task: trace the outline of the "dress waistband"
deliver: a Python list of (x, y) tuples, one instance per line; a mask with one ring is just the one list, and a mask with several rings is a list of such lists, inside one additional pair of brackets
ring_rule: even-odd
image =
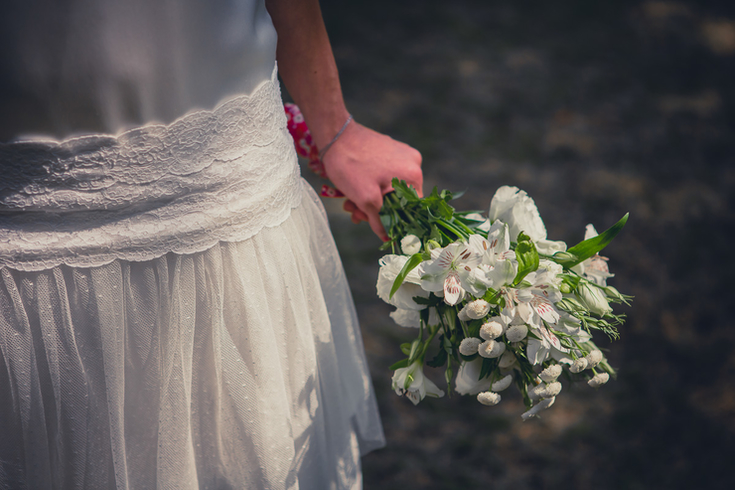
[(273, 76), (259, 85), (252, 94), (237, 96), (222, 103), (212, 110), (191, 112), (168, 125), (153, 124), (130, 130), (116, 136), (98, 134), (71, 138), (63, 141), (33, 140), (0, 144), (0, 265), (23, 270), (39, 270), (62, 264), (86, 267), (101, 265), (118, 258), (129, 260), (149, 260), (169, 252), (192, 253), (207, 249), (219, 241), (238, 241), (251, 237), (264, 226), (280, 224), (300, 202), (302, 185), (292, 139), (288, 133), (275, 68)]

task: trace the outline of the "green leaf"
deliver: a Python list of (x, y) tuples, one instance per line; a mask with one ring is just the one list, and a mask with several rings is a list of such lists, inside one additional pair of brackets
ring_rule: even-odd
[(593, 256), (598, 253), (608, 245), (622, 229), (625, 225), (630, 213), (626, 213), (618, 222), (597, 236), (583, 241), (572, 247), (565, 253), (559, 252), (552, 257), (557, 263), (567, 268), (570, 268)]
[(497, 366), (498, 362), (498, 358), (491, 359), (487, 358), (483, 358), (479, 379), (482, 380), (493, 372)]
[(539, 263), (539, 256), (535, 246), (528, 236), (521, 232), (518, 237), (518, 242), (516, 246), (515, 252), (518, 263), (518, 272), (514, 280), (514, 284), (519, 284), (526, 275), (531, 272), (537, 270)]
[(403, 353), (408, 356), (410, 354), (411, 350), (411, 343), (404, 343), (400, 345), (400, 348)]
[(409, 365), (409, 361), (408, 359), (404, 359), (402, 360), (397, 362), (390, 366), (389, 369), (390, 370), (394, 371), (400, 368), (403, 368), (408, 366)]
[[(448, 358), (448, 354), (446, 350), (442, 346), (439, 351), (434, 358), (427, 362), (426, 364), (431, 367), (438, 368), (442, 366), (446, 363)], [(441, 344), (441, 338), (440, 340), (440, 346)]]
[(420, 253), (416, 253), (409, 258), (404, 265), (402, 269), (396, 278), (391, 289), (389, 297), (391, 298), (400, 287), (408, 274), (423, 261), (423, 255)]

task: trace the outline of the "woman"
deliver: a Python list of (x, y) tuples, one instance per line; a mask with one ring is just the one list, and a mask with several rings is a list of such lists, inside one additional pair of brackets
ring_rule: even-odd
[(360, 488), (359, 455), (384, 443), (349, 291), (320, 203), (299, 177), (292, 144), (287, 133), (274, 67), (275, 56), (284, 83), (303, 111), (332, 181), (348, 196), (345, 206), (355, 222), (368, 221), (380, 238), (386, 238), (377, 213), (394, 175), (421, 187), (420, 157), (415, 150), (349, 120), (317, 1), (245, 0), (239, 2), (71, 0), (66, 3), (42, 1), (11, 2), (0, 21), (5, 49), (0, 60), (0, 163), (3, 173), (0, 196), (0, 488)]

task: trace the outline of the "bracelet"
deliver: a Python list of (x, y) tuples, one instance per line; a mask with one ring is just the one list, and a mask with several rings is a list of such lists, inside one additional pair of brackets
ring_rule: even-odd
[(324, 156), (331, 147), (337, 140), (345, 130), (349, 124), (353, 119), (353, 115), (349, 115), (346, 121), (342, 127), (332, 139), (319, 153), (319, 160), (323, 160)]

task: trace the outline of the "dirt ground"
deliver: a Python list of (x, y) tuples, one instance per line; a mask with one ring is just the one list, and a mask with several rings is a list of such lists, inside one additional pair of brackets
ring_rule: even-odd
[[(606, 249), (615, 287), (636, 297), (617, 343), (599, 339), (620, 376), (596, 392), (585, 385), (565, 387), (555, 406), (534, 421), (521, 422), (521, 397), (509, 394), (497, 407), (481, 407), (471, 396), (426, 400), (416, 407), (391, 392), (389, 365), (400, 357), (397, 345), (411, 334), (388, 319), (389, 308), (374, 294), (379, 244), (366, 225), (352, 226), (337, 201), (327, 203), (333, 228), (353, 290), (388, 442), (387, 447), (364, 457), (365, 489), (577, 489), (735, 488), (732, 463), (735, 452), (735, 323), (732, 318), (735, 222), (735, 3), (727, 2), (614, 1), (565, 0), (545, 1), (323, 0), (322, 5), (342, 77), (348, 107), (358, 121), (417, 147), (424, 156), (426, 186), (467, 191), (455, 206), (485, 210), (496, 187), (506, 184), (517, 185), (534, 197), (552, 239), (579, 242), (588, 222), (604, 230), (628, 211), (632, 215), (622, 234)], [(427, 372), (441, 386), (442, 372)]]

